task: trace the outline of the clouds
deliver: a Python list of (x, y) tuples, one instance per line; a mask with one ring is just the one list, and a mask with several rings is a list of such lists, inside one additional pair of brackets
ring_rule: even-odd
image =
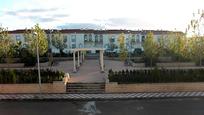
[(5, 11), (4, 14), (7, 15), (11, 15), (15, 14), (16, 15), (20, 13), (36, 13), (49, 12), (56, 11), (59, 9), (57, 8), (51, 8), (45, 9), (41, 8), (38, 8), (34, 9), (21, 9), (13, 11)]
[(106, 24), (110, 26), (114, 26), (118, 27), (116, 26), (127, 27), (133, 27), (138, 26), (138, 25), (140, 22), (139, 23), (137, 19), (129, 18), (111, 18), (107, 20), (106, 19)]
[(50, 17), (46, 17), (32, 16), (27, 16), (24, 18), (26, 18), (38, 23), (40, 22), (44, 23), (45, 22), (50, 22), (57, 21), (57, 19), (55, 18)]
[(62, 29), (104, 29), (104, 26), (101, 26), (97, 24), (89, 23), (67, 23), (57, 26), (57, 28)]
[(110, 18), (103, 20), (97, 19), (93, 19), (97, 22), (95, 23), (100, 23), (104, 25), (106, 28), (119, 29), (139, 29), (141, 28), (146, 29), (150, 29), (150, 26), (152, 26), (150, 23), (144, 20), (140, 20), (136, 18), (130, 18), (120, 17), (116, 17), (114, 18)]
[(56, 8), (37, 8), (35, 9), (25, 9), (13, 10), (5, 11), (3, 12), (4, 16), (8, 16), (21, 19), (28, 19), (36, 23), (45, 23), (57, 21), (61, 19), (61, 18), (65, 18), (69, 17), (69, 15), (65, 13), (60, 13), (61, 9), (62, 10), (64, 9)]
[(141, 29), (139, 28), (148, 29), (153, 29), (151, 28), (150, 27), (151, 24), (147, 23), (149, 22), (142, 21), (138, 19), (130, 18), (119, 17), (117, 18), (111, 18), (102, 20), (100, 19), (93, 19), (93, 22), (91, 23), (79, 23), (81, 22), (77, 23), (78, 22), (74, 23), (64, 23), (57, 26), (57, 28), (62, 29)]
[(192, 17), (192, 13), (199, 8), (203, 8), (204, 0), (196, 0), (198, 1), (190, 0), (186, 1), (170, 0), (162, 1), (164, 0), (156, 0), (152, 1), (148, 0), (88, 0), (19, 0), (21, 1), (13, 0), (2, 0), (0, 6), (0, 22), (6, 27), (17, 29), (28, 28), (33, 26), (34, 24), (39, 23), (42, 28), (91, 28), (122, 29), (163, 29), (170, 30), (176, 28), (179, 30), (184, 30)]

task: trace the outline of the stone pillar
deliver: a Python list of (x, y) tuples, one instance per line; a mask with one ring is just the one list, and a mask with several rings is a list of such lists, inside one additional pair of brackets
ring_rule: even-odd
[(75, 51), (73, 51), (73, 64), (74, 68), (73, 66), (73, 72), (76, 72), (76, 62), (75, 55)]
[(85, 52), (83, 50), (82, 55), (82, 61), (84, 62), (85, 59), (84, 54)]
[(101, 72), (104, 72), (104, 63), (103, 54), (103, 50), (100, 50), (100, 60)]
[(80, 51), (78, 51), (78, 64), (77, 62), (79, 68), (80, 66)]
[(83, 62), (83, 51), (81, 51), (80, 54), (81, 55), (80, 58), (80, 64), (84, 63)]

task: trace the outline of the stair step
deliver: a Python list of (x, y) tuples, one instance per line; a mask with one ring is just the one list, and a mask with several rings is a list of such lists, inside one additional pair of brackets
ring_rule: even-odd
[(79, 87), (68, 87), (68, 89), (105, 89), (105, 87), (89, 87), (85, 88)]
[(91, 86), (87, 85), (87, 86), (75, 85), (67, 85), (67, 87), (85, 87), (83, 88), (89, 87), (105, 87), (105, 85), (103, 86), (102, 85), (98, 86)]
[(106, 91), (102, 90), (69, 90), (66, 92), (71, 93), (104, 93)]
[(67, 86), (67, 93), (104, 93), (105, 91), (105, 83), (68, 83)]

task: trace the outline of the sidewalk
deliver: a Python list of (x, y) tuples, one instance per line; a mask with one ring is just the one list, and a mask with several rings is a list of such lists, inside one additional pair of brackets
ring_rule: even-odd
[(163, 93), (116, 93), (112, 94), (108, 93), (100, 94), (0, 94), (0, 101), (4, 101), (5, 100), (9, 101), (16, 100), (54, 100), (112, 100), (135, 99), (152, 99), (169, 98), (183, 98), (200, 97), (204, 97), (204, 92), (167, 92)]

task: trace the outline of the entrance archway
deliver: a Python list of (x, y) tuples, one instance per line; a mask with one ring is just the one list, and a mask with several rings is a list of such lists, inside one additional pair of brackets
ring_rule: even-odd
[[(100, 64), (101, 72), (104, 72), (104, 56), (103, 58), (104, 49), (102, 48), (74, 48), (76, 49), (71, 49), (71, 50), (73, 53), (73, 72), (77, 72), (77, 66), (79, 68), (81, 64), (85, 59), (85, 51), (93, 51), (91, 50), (99, 51), (99, 55), (100, 53), (99, 57), (100, 61), (99, 60)], [(76, 56), (75, 55), (77, 52), (77, 65), (76, 62)]]

